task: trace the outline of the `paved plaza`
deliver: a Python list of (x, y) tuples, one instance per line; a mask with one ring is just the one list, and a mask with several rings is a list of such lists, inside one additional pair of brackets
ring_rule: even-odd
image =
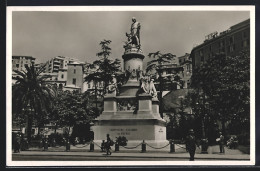
[[(95, 161), (110, 160), (120, 161), (127, 160), (148, 160), (161, 161), (163, 160), (168, 161), (177, 160), (181, 161), (181, 160), (185, 161), (189, 160), (189, 155), (184, 148), (184, 145), (175, 145), (175, 152), (171, 153), (169, 148), (166, 148), (158, 150), (149, 148), (145, 150), (147, 150), (145, 153), (141, 152), (141, 148), (131, 149), (131, 150), (120, 147), (120, 151), (114, 153), (114, 148), (111, 148), (113, 152), (111, 156), (107, 156), (104, 151), (103, 153), (96, 145), (94, 151), (92, 152), (89, 151), (89, 145), (84, 146), (80, 145), (76, 146), (71, 146), (71, 150), (67, 153), (65, 147), (51, 147), (46, 151), (42, 151), (42, 149), (36, 148), (32, 148), (27, 151), (22, 151), (19, 153), (13, 153), (13, 161), (17, 160), (21, 161), (26, 160), (51, 160), (49, 161), (66, 160), (70, 161), (74, 160), (91, 160), (89, 161), (97, 160)], [(245, 154), (237, 149), (231, 149), (225, 148), (225, 154), (219, 153), (219, 146), (209, 146), (208, 150), (208, 154), (201, 154), (201, 148), (196, 150), (195, 160), (249, 160), (250, 158), (249, 154)]]

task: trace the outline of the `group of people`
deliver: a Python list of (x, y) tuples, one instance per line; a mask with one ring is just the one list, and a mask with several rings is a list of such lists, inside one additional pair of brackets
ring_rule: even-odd
[[(190, 161), (193, 161), (194, 159), (196, 149), (196, 145), (199, 149), (199, 145), (195, 138), (193, 129), (191, 129), (189, 130), (189, 134), (186, 138), (186, 149), (188, 153), (189, 151), (190, 157)], [(224, 154), (225, 152), (225, 147), (224, 149), (225, 143), (224, 137), (222, 133), (223, 132), (219, 132), (219, 138), (216, 139), (216, 141), (219, 145), (220, 151), (220, 153)], [(238, 142), (235, 135), (235, 139), (234, 137), (231, 137), (227, 142), (227, 147), (232, 148), (236, 148), (238, 146)]]
[(237, 136), (234, 136), (230, 137), (230, 138), (227, 142), (227, 147), (229, 147), (231, 149), (236, 149), (238, 145), (238, 141)]
[(19, 134), (16, 134), (13, 138), (13, 147), (14, 153), (20, 153), (21, 150), (25, 150), (29, 148), (29, 147), (28, 143), (27, 138), (26, 138), (21, 134), (17, 133)]

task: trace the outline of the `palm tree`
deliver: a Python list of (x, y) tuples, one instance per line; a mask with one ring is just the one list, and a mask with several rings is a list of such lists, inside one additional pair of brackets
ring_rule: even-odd
[(150, 53), (147, 55), (151, 58), (153, 57), (154, 59), (148, 62), (147, 65), (146, 72), (153, 71), (151, 70), (156, 69), (159, 75), (159, 79), (158, 77), (159, 83), (159, 92), (160, 110), (160, 114), (163, 119), (163, 104), (162, 100), (163, 84), (164, 83), (162, 75), (162, 65), (166, 63), (170, 63), (172, 59), (174, 59), (176, 56), (170, 53), (163, 54), (159, 51), (158, 51), (154, 53)]
[(31, 66), (26, 66), (26, 71), (13, 71), (17, 74), (12, 78), (17, 81), (12, 88), (12, 97), (13, 113), (22, 115), (27, 118), (27, 135), (28, 141), (30, 144), (31, 136), (31, 130), (34, 118), (39, 118), (38, 124), (42, 122), (43, 116), (46, 116), (51, 106), (50, 100), (54, 94), (54, 92), (49, 85), (46, 84), (45, 81), (49, 76), (44, 75), (40, 75), (44, 70), (44, 65), (37, 71), (33, 65)]

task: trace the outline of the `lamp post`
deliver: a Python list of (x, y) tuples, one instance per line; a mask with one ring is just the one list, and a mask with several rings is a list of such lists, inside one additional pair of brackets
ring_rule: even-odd
[(207, 153), (208, 145), (208, 141), (205, 134), (205, 120), (206, 114), (205, 110), (207, 106), (208, 108), (208, 102), (205, 102), (205, 95), (203, 94), (202, 98), (200, 95), (200, 104), (202, 104), (202, 119), (201, 117), (202, 125), (202, 137), (201, 142), (202, 148), (201, 153), (203, 154), (207, 154), (208, 152)]
[(90, 125), (91, 140), (92, 138), (94, 141), (94, 133), (93, 126), (95, 125), (91, 120)]
[(30, 104), (28, 104), (25, 109), (25, 112), (27, 112), (27, 121), (26, 128), (27, 126), (26, 135), (28, 136), (26, 136), (29, 143), (31, 142), (32, 125), (32, 113), (34, 110), (35, 109), (31, 108)]

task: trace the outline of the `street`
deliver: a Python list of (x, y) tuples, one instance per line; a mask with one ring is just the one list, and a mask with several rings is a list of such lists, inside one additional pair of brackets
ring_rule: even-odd
[[(138, 157), (114, 156), (108, 156), (101, 154), (99, 155), (101, 156), (68, 156), (52, 155), (48, 156), (36, 155), (21, 155), (13, 154), (12, 160), (15, 161), (187, 161), (189, 160), (188, 153), (186, 158), (175, 158), (171, 157), (167, 158), (160, 158), (142, 157)], [(196, 159), (196, 156), (195, 159), (197, 161), (201, 161), (218, 160), (220, 159), (200, 159), (202, 158)]]

